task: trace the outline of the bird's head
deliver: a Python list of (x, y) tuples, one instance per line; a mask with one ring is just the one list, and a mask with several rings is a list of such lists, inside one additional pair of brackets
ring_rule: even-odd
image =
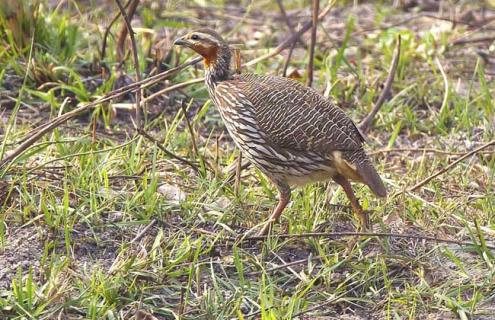
[(173, 45), (177, 45), (184, 46), (190, 48), (202, 56), (203, 56), (205, 64), (208, 68), (212, 65), (216, 64), (220, 54), (225, 51), (229, 51), (227, 43), (223, 39), (220, 35), (213, 30), (205, 28), (206, 29), (200, 29), (190, 32), (183, 36), (176, 39)]

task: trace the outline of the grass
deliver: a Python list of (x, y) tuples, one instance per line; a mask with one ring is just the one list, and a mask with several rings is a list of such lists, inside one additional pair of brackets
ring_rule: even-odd
[[(410, 239), (363, 237), (352, 251), (346, 251), (349, 238), (270, 238), (263, 242), (232, 242), (227, 240), (260, 226), (276, 203), (276, 189), (254, 167), (243, 171), (239, 191), (227, 177), (225, 168), (236, 163), (237, 152), (201, 83), (149, 103), (145, 129), (171, 152), (200, 163), (198, 172), (166, 155), (153, 144), (132, 132), (131, 114), (116, 103), (132, 103), (131, 97), (99, 106), (55, 129), (0, 171), (0, 319), (130, 319), (145, 310), (159, 319), (331, 319), (335, 318), (378, 319), (493, 319), (495, 308), (495, 256), (489, 248), (495, 235), (494, 148), (471, 157), (416, 191), (378, 200), (362, 184), (353, 186), (364, 207), (371, 210), (374, 231), (425, 235), (474, 242), (467, 247)], [(397, 34), (402, 36), (402, 53), (391, 96), (377, 116), (369, 135), (368, 150), (427, 147), (451, 152), (464, 152), (494, 139), (493, 66), (477, 57), (475, 50), (489, 50), (489, 42), (458, 46), (451, 43), (471, 32), (484, 33), (466, 25), (425, 17), (406, 22), (413, 14), (381, 2), (363, 5), (341, 0), (319, 27), (315, 66), (315, 89), (329, 93), (355, 121), (362, 120), (378, 97), (391, 62)], [(109, 4), (84, 5), (72, 2), (56, 7), (44, 2), (36, 8), (14, 8), (26, 25), (16, 30), (3, 7), (1, 18), (0, 80), (2, 157), (9, 153), (34, 127), (108, 92), (120, 81), (135, 79), (130, 57), (118, 75), (114, 37), (109, 38), (106, 61), (108, 72), (101, 77), (98, 58), (103, 28), (117, 9)], [(327, 204), (348, 205), (345, 194), (333, 184), (315, 184), (294, 190), (291, 203), (273, 233), (291, 233), (352, 231), (356, 222), (349, 210)], [(216, 9), (201, 5), (205, 12), (217, 11), (238, 19), (202, 21), (234, 31), (232, 38), (246, 43), (243, 61), (259, 56), (282, 39), (287, 29), (282, 20), (275, 20), (279, 9), (272, 2), (250, 4), (246, 14), (215, 1)], [(373, 153), (373, 160), (392, 194), (405, 190), (455, 160), (457, 156), (440, 153), (394, 151)], [(188, 17), (203, 19), (197, 8), (179, 2), (175, 8), (162, 8), (168, 18), (160, 20), (160, 10), (143, 3), (138, 14), (155, 39), (150, 40), (149, 31), (137, 30), (142, 71), (147, 73), (155, 56), (145, 46), (158, 42), (159, 32), (165, 25), (170, 37), (185, 32), (182, 26), (196, 26)], [(280, 55), (251, 67), (257, 73), (280, 74), (286, 57)], [(297, 48), (291, 64), (303, 77), (308, 55), (305, 49)], [(172, 51), (162, 64), (165, 69), (189, 58), (191, 53), (165, 48)], [(192, 66), (170, 80), (173, 85), (203, 74)], [(455, 2), (454, 10), (479, 12), (481, 2)], [(302, 15), (309, 3), (298, 1), (287, 5), (290, 14)], [(189, 119), (198, 151), (196, 155), (185, 117)], [(187, 105), (186, 115), (180, 106), (183, 99)], [(169, 17), (175, 9), (182, 15)]]

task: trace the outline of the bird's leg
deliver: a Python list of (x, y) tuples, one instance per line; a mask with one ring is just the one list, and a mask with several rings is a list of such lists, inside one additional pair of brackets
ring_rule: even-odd
[(359, 231), (363, 232), (368, 230), (370, 225), (369, 218), (367, 212), (363, 210), (358, 201), (352, 189), (351, 185), (347, 179), (340, 175), (334, 176), (333, 180), (341, 186), (345, 192), (350, 202), (352, 208), (360, 223), (359, 227)]
[(279, 200), (278, 204), (271, 215), (268, 221), (265, 222), (262, 228), (258, 234), (258, 236), (263, 236), (268, 234), (271, 229), (272, 224), (278, 220), (290, 200), (291, 195), (291, 191), (289, 186), (285, 184), (277, 184), (277, 188), (279, 192)]

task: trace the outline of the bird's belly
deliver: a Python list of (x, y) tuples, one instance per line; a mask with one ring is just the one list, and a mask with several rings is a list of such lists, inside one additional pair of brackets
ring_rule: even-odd
[(295, 175), (287, 175), (284, 177), (287, 184), (294, 186), (303, 186), (307, 184), (317, 182), (331, 180), (332, 176), (336, 175), (336, 171), (330, 167), (329, 169), (325, 170), (314, 171), (304, 175), (299, 176)]
[(302, 186), (313, 182), (330, 180), (337, 173), (336, 169), (331, 165), (331, 160), (319, 157), (311, 157), (314, 155), (303, 156), (277, 152), (265, 144), (266, 145), (253, 145), (249, 146), (240, 141), (236, 141), (236, 143), (246, 158), (254, 165), (269, 177), (281, 180), (292, 186)]

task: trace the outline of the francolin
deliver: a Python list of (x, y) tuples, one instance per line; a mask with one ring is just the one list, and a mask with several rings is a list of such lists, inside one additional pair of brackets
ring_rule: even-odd
[(290, 199), (292, 186), (299, 186), (318, 181), (333, 180), (343, 188), (357, 217), (363, 230), (368, 228), (368, 215), (361, 207), (351, 187), (350, 181), (365, 183), (378, 197), (385, 197), (387, 192), (381, 179), (363, 148), (364, 138), (354, 123), (340, 108), (314, 90), (294, 80), (286, 78), (245, 73), (237, 74), (230, 70), (231, 50), (221, 36), (211, 29), (199, 29), (177, 39), (174, 44), (190, 48), (199, 54), (204, 58), (205, 74), (205, 82), (211, 99), (218, 109), (231, 137), (246, 158), (258, 168), (272, 181), (279, 191), (279, 201), (270, 218), (263, 226), (259, 234), (266, 235), (270, 230), (273, 221), (277, 221)]

